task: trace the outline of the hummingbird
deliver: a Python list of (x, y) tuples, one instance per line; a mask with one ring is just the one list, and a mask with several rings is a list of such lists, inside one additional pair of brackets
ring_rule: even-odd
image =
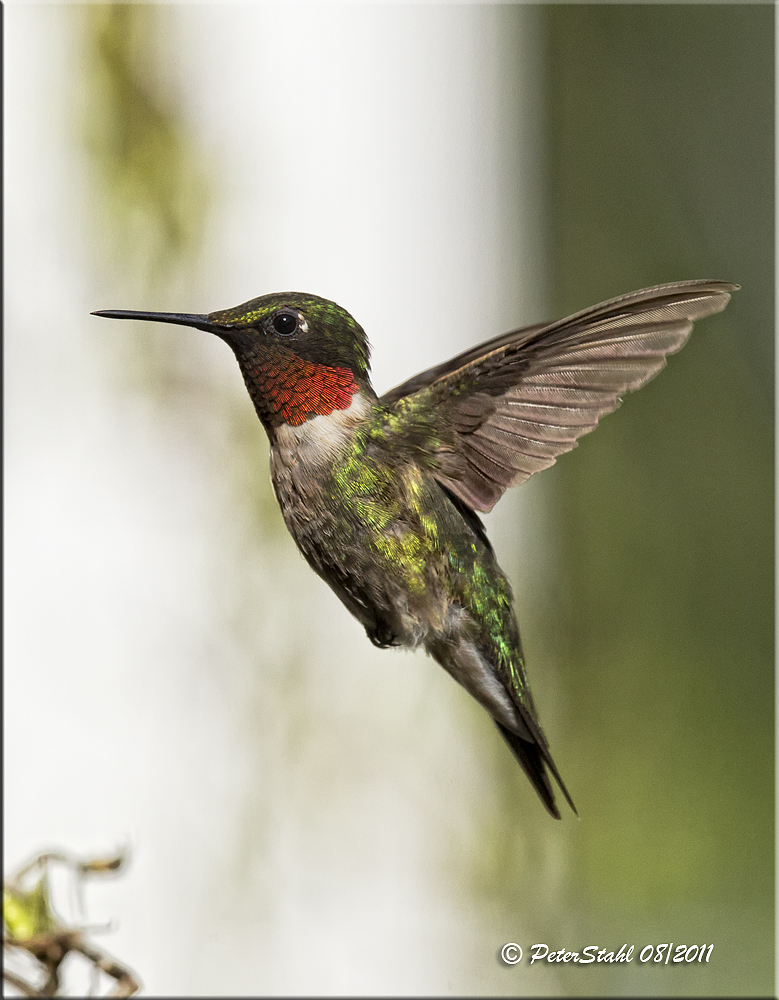
[(233, 350), (253, 405), (270, 441), (270, 478), (287, 527), (308, 564), (333, 590), (377, 647), (424, 648), (487, 712), (550, 814), (560, 819), (553, 781), (577, 816), (576, 808), (555, 764), (531, 694), (510, 585), (500, 567), (479, 515), (492, 509), (504, 491), (550, 465), (621, 403), (621, 396), (646, 384), (687, 341), (694, 321), (724, 310), (737, 284), (703, 279), (663, 284), (612, 299), (561, 320), (524, 327), (486, 341), (378, 396), (370, 382), (370, 347), (364, 330), (345, 308), (316, 295), (297, 292), (270, 293), (231, 308), (202, 315), (102, 309), (93, 315), (183, 325), (215, 334)]

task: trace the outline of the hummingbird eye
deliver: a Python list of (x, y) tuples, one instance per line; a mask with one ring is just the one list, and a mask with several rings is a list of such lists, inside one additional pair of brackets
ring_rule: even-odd
[(278, 311), (272, 318), (272, 326), (276, 333), (281, 336), (290, 336), (297, 332), (301, 325), (299, 316), (296, 311), (287, 308)]

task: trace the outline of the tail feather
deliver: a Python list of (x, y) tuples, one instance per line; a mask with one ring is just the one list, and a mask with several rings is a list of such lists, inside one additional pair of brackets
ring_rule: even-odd
[(526, 683), (519, 636), (515, 623), (512, 619), (508, 623), (524, 683), (520, 694), (515, 687), (494, 665), (497, 656), (487, 643), (478, 644), (466, 634), (458, 636), (456, 641), (449, 640), (431, 643), (425, 648), (451, 676), (489, 712), (501, 734), (547, 809), (554, 818), (560, 819), (550, 775), (555, 780), (574, 813), (578, 816), (578, 812), (550, 754), (547, 742), (538, 722), (533, 701)]
[(498, 729), (550, 814), (556, 819), (562, 818), (555, 802), (553, 787), (546, 769), (549, 767), (572, 810), (578, 817), (578, 812), (569, 793), (556, 768), (547, 749), (540, 746), (538, 742), (531, 742), (517, 735), (496, 721), (496, 725)]

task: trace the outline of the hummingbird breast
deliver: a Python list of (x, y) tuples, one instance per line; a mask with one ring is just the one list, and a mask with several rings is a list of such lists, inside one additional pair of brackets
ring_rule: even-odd
[(390, 459), (371, 444), (370, 425), (375, 402), (359, 392), (348, 409), (310, 419), (300, 426), (283, 425), (274, 430), (271, 451), (271, 479), (288, 529), (310, 565), (333, 589), (378, 645), (419, 646), (432, 633), (440, 636), (454, 631), (464, 609), (451, 599), (448, 569), (441, 558), (439, 527), (429, 490), (438, 489), (414, 463)]

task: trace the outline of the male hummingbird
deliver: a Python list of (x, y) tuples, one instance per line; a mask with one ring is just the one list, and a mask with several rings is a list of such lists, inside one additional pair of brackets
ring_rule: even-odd
[(510, 585), (500, 568), (478, 513), (491, 510), (504, 491), (553, 463), (620, 403), (620, 396), (645, 384), (687, 340), (694, 321), (724, 309), (737, 285), (718, 281), (687, 281), (653, 287), (607, 301), (562, 320), (527, 327), (496, 337), (412, 378), (379, 397), (369, 381), (369, 345), (362, 327), (337, 303), (310, 294), (290, 292), (265, 295), (230, 309), (200, 315), (108, 310), (94, 313), (109, 318), (148, 320), (190, 326), (215, 334), (233, 349), (254, 407), (269, 437), (271, 479), (286, 525), (307, 562), (331, 587), (378, 647), (422, 647), (486, 709), (552, 817), (559, 818), (550, 772), (574, 812), (576, 808), (552, 758), (530, 693)]

